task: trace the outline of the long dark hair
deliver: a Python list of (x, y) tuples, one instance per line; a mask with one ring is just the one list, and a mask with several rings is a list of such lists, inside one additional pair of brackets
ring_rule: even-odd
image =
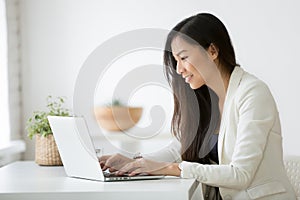
[[(178, 138), (181, 143), (182, 152), (182, 159), (188, 161), (196, 162), (206, 164), (210, 163), (207, 148), (211, 148), (208, 144), (212, 134), (218, 131), (220, 123), (220, 113), (218, 105), (218, 98), (214, 91), (205, 85), (195, 90), (191, 89), (189, 85), (185, 83), (182, 77), (176, 73), (176, 61), (172, 54), (171, 45), (174, 38), (178, 36), (183, 35), (193, 40), (185, 40), (188, 42), (194, 41), (206, 50), (212, 43), (218, 48), (218, 61), (220, 69), (223, 73), (231, 74), (235, 66), (239, 66), (236, 62), (234, 50), (227, 30), (222, 22), (218, 18), (211, 14), (205, 13), (201, 13), (183, 20), (175, 26), (169, 34), (165, 46), (164, 57), (165, 73), (168, 81), (173, 90), (174, 104), (174, 110), (171, 128), (174, 135)], [(201, 151), (206, 152), (204, 156)], [(210, 136), (209, 138), (205, 136)]]

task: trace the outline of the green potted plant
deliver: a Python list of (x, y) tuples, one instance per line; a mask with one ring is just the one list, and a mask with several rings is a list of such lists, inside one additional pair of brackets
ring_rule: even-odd
[(128, 129), (132, 127), (138, 122), (141, 117), (142, 113), (142, 107), (134, 107), (128, 106), (124, 104), (118, 99), (113, 99), (111, 103), (104, 105), (106, 106), (101, 106), (95, 107), (94, 112), (97, 120), (100, 126), (105, 129), (109, 131), (123, 131)]
[(65, 98), (63, 97), (58, 97), (54, 98), (51, 96), (47, 96), (47, 104), (46, 106), (48, 110), (46, 111), (34, 111), (32, 116), (28, 119), (26, 125), (26, 129), (28, 133), (28, 137), (31, 139), (35, 136), (35, 162), (40, 165), (62, 165), (62, 163), (55, 141), (48, 121), (47, 116), (70, 116), (70, 112), (68, 108), (64, 108)]

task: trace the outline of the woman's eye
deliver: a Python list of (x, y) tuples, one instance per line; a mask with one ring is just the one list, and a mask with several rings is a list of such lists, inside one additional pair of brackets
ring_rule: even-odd
[(183, 61), (187, 59), (189, 57), (186, 56), (184, 57), (182, 57), (181, 60)]

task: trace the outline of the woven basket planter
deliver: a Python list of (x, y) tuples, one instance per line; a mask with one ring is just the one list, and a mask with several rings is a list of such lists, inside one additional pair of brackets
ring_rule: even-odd
[(35, 137), (36, 137), (35, 150), (35, 162), (40, 165), (51, 166), (62, 166), (62, 163), (58, 149), (54, 139), (53, 135), (51, 134), (45, 137), (40, 135), (41, 134), (36, 134)]

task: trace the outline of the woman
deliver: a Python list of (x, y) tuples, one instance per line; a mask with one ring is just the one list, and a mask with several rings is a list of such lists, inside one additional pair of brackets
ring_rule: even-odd
[(261, 81), (238, 66), (235, 59), (235, 55), (228, 32), (222, 22), (212, 14), (202, 13), (185, 19), (175, 26), (168, 36), (166, 43), (164, 57), (165, 71), (174, 94), (174, 112), (172, 122), (172, 132), (180, 143), (179, 147), (171, 147), (166, 154), (174, 148), (181, 149), (181, 162), (158, 162), (146, 158), (132, 159), (118, 154), (110, 156), (104, 156), (99, 159), (103, 170), (109, 169), (120, 175), (127, 173), (134, 175), (141, 173), (171, 175), (186, 178), (195, 178), (206, 185), (205, 196), (209, 199), (288, 199), (295, 199), (294, 192), (285, 173), (282, 154), (282, 141), (279, 117), (275, 102), (267, 86)]

